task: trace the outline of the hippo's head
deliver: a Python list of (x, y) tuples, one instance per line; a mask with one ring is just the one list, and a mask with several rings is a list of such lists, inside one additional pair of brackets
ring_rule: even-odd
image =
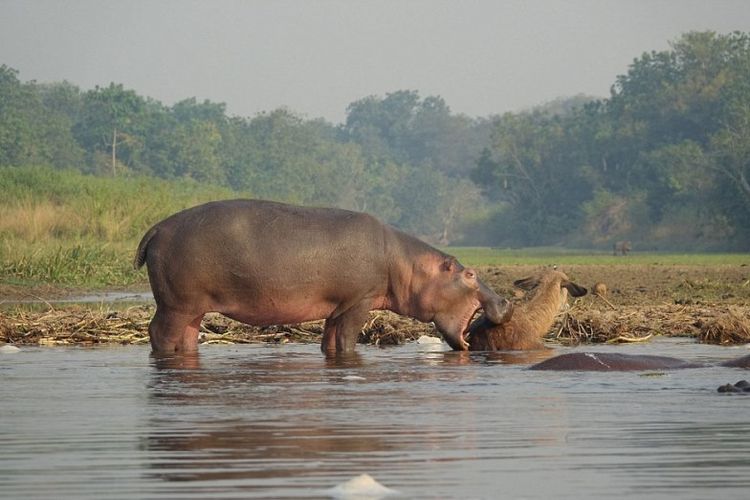
[(475, 270), (471, 268), (465, 268), (453, 258), (448, 258), (442, 264), (439, 278), (426, 296), (433, 314), (431, 319), (450, 347), (455, 350), (468, 350), (468, 344), (465, 337), (472, 319), (475, 314), (480, 308), (484, 309), (484, 314), (492, 321), (496, 323), (507, 322), (512, 314), (512, 305), (506, 300), (500, 297), (479, 279)]

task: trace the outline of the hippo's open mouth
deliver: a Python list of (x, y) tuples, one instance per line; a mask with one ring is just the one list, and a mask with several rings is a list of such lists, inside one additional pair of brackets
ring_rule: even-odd
[(468, 341), (469, 333), (471, 326), (476, 318), (478, 312), (480, 311), (481, 307), (477, 307), (469, 316), (464, 329), (461, 335), (461, 344), (462, 350), (469, 350), (469, 345)]

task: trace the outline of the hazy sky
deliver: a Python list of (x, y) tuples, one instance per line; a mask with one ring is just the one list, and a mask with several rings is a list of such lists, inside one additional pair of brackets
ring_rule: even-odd
[(663, 50), (682, 33), (691, 30), (750, 31), (750, 1), (696, 0), (546, 0), (542, 1), (464, 0), (457, 1), (417, 0), (180, 1), (136, 0), (0, 0), (0, 63), (20, 70), (20, 79), (44, 82), (66, 80), (87, 89), (115, 82), (168, 104), (190, 97), (227, 103), (228, 113), (249, 117), (284, 105), (308, 118), (322, 117), (337, 123), (344, 119), (347, 105), (362, 97), (406, 89), (443, 97), (454, 112), (483, 116), (526, 108), (559, 97), (581, 93), (606, 97), (616, 76), (626, 72), (629, 64), (645, 51)]

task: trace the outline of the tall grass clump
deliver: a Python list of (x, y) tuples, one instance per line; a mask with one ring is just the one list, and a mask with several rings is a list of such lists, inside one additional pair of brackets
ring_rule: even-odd
[(47, 283), (97, 286), (133, 284), (139, 280), (138, 275), (127, 268), (124, 261), (126, 256), (107, 248), (78, 245), (67, 247), (61, 246), (41, 247), (5, 260), (2, 264), (2, 274), (15, 282), (30, 283)]
[(135, 272), (131, 266), (133, 255), (140, 238), (151, 225), (175, 212), (207, 201), (245, 196), (249, 194), (187, 180), (164, 180), (147, 177), (110, 178), (85, 175), (78, 172), (41, 167), (0, 167), (0, 282), (40, 282), (84, 286), (126, 285), (145, 280), (145, 274)]

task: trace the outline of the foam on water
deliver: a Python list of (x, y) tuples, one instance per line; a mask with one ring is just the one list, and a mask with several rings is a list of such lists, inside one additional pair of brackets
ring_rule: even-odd
[(384, 498), (390, 496), (398, 495), (398, 492), (387, 487), (381, 484), (368, 474), (365, 473), (355, 477), (336, 486), (326, 492), (333, 498), (348, 500), (374, 500)]

